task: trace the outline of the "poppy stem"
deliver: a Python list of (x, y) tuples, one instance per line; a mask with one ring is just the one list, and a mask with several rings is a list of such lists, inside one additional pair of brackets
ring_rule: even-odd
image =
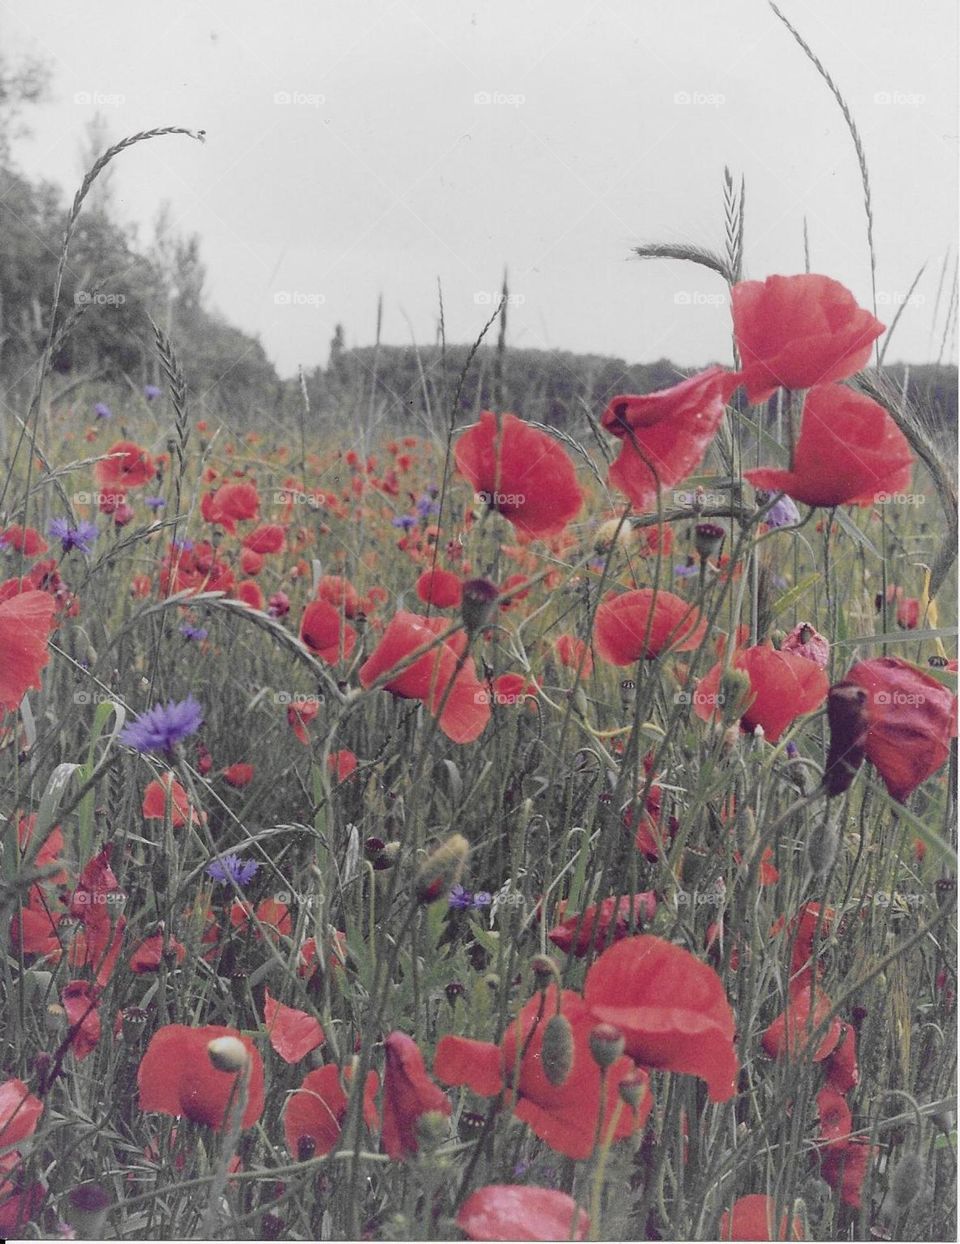
[(230, 1164), (234, 1156), (241, 1132), (243, 1118), (248, 1104), (251, 1067), (251, 1060), (248, 1056), (237, 1077), (227, 1111), (229, 1122), (216, 1172), (209, 1191), (207, 1203), (199, 1234), (200, 1239), (216, 1239), (220, 1237), (219, 1226), (220, 1209), (219, 1204), (226, 1184)]
[[(599, 1228), (604, 1180), (607, 1161), (617, 1127), (625, 1105), (623, 1099), (618, 1099), (606, 1129), (606, 1133), (596, 1155), (596, 1165), (593, 1179), (589, 1214), (590, 1222), (589, 1238), (596, 1241), (599, 1237)], [(605, 1095), (606, 1068), (601, 1070), (601, 1111)]]

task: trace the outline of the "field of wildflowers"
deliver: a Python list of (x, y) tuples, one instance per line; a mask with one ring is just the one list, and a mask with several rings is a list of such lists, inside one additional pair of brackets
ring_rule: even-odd
[[(54, 314), (31, 405), (9, 438), (0, 502), (0, 833), (1, 839), (0, 1232), (33, 1239), (947, 1239), (955, 1236), (956, 906), (955, 490), (948, 433), (890, 389), (880, 364), (889, 328), (831, 276), (808, 271), (742, 279), (742, 201), (731, 182), (724, 273), (731, 290), (733, 356), (660, 392), (616, 395), (563, 435), (506, 411), (453, 412), (445, 429), (359, 437), (349, 427), (280, 441), (255, 431), (236, 438), (194, 416), (173, 343), (156, 331), (167, 386), (46, 402), (43, 378), (67, 321)], [(97, 167), (76, 200), (65, 249)]]

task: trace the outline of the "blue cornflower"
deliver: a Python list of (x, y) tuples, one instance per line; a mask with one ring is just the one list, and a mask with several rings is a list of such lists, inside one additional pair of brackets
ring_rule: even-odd
[(94, 407), (94, 412), (98, 419), (109, 419), (113, 417), (113, 414), (109, 407), (103, 402), (97, 402)]
[[(766, 513), (764, 521), (771, 530), (786, 526), (792, 526), (798, 524), (800, 520), (800, 516), (797, 506), (791, 498), (784, 495)], [(758, 500), (762, 504), (768, 499), (769, 494), (758, 493)]]
[(689, 564), (678, 565), (674, 567), (674, 576), (684, 578), (696, 577), (699, 573), (699, 565), (695, 563)]
[(174, 547), (182, 551), (190, 551), (193, 549), (194, 545), (192, 540), (185, 538), (178, 538), (171, 541)]
[(391, 526), (407, 531), (411, 530), (417, 523), (417, 517), (410, 515), (403, 515), (392, 518), (391, 522)]
[(178, 628), (180, 633), (187, 641), (200, 641), (207, 638), (208, 632), (206, 628), (198, 627), (185, 623)]
[(439, 514), (440, 510), (439, 504), (429, 495), (425, 495), (420, 497), (416, 503), (416, 508), (418, 516), (423, 519)]
[(51, 521), (48, 531), (52, 538), (60, 541), (63, 552), (66, 553), (73, 549), (77, 549), (86, 555), (91, 552), (93, 543), (99, 534), (97, 527), (92, 523), (84, 520), (73, 527), (67, 519), (59, 518)]
[(243, 860), (237, 855), (233, 853), (219, 857), (209, 864), (206, 870), (207, 875), (217, 882), (232, 883), (239, 887), (247, 885), (259, 869), (259, 862), (252, 860)]
[(460, 884), (456, 884), (451, 890), (448, 896), (448, 903), (450, 907), (460, 910), (478, 909), (490, 905), (492, 897), (489, 893), (483, 891), (472, 894)]
[(160, 387), (150, 384), (144, 386), (143, 392), (145, 397), (148, 401), (152, 401), (161, 395), (162, 391)]
[(157, 511), (165, 506), (165, 500), (161, 497), (148, 497), (144, 499), (144, 503), (150, 510)]
[(203, 721), (203, 709), (191, 695), (183, 702), (168, 701), (166, 705), (158, 704), (140, 716), (136, 721), (125, 727), (120, 736), (120, 742), (132, 747), (140, 752), (153, 752), (170, 753), (176, 744), (199, 729)]
[(792, 740), (787, 742), (785, 750), (787, 755), (791, 760), (796, 758), (799, 754), (799, 750), (796, 744)]

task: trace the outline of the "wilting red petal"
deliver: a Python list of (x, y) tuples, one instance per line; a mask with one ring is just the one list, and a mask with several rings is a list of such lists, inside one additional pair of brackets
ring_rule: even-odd
[(457, 1225), (469, 1239), (480, 1241), (531, 1241), (584, 1240), (589, 1232), (589, 1218), (568, 1194), (550, 1189), (526, 1185), (488, 1185), (477, 1190), (468, 1197), (457, 1214)]
[(439, 1041), (434, 1061), (434, 1074), (445, 1083), (453, 1085), (464, 1085), (477, 1095), (486, 1097), (495, 1096), (503, 1086), (501, 1049), (498, 1045), (456, 1036), (445, 1036)]
[(568, 634), (558, 636), (554, 643), (554, 650), (560, 663), (567, 668), (577, 671), (581, 678), (588, 678), (593, 671), (593, 659), (589, 647), (584, 641)]
[[(787, 1239), (787, 1212), (782, 1212), (779, 1233), (774, 1234), (773, 1225), (776, 1208), (775, 1198), (761, 1194), (751, 1194), (738, 1199), (730, 1211), (725, 1211), (721, 1219), (719, 1237), (722, 1241), (783, 1241)], [(804, 1239), (801, 1219), (794, 1217), (792, 1239), (797, 1240)]]
[(577, 957), (583, 957), (592, 949), (599, 951), (605, 946), (630, 935), (630, 919), (632, 913), (636, 929), (653, 919), (657, 905), (654, 891), (648, 891), (618, 898), (611, 897), (579, 914), (569, 917), (548, 932), (548, 939), (560, 949)]
[(877, 402), (844, 386), (830, 385), (808, 391), (791, 469), (763, 468), (748, 470), (743, 474), (756, 488), (784, 493), (808, 505), (829, 507), (846, 504), (866, 505), (888, 494), (893, 495), (910, 489), (912, 458), (908, 442), (889, 414)]
[[(159, 970), (165, 951), (165, 935), (161, 930), (143, 940), (133, 953), (129, 961), (129, 966), (134, 973), (140, 974)], [(176, 964), (181, 964), (186, 956), (186, 947), (174, 937), (166, 937), (166, 951)]]
[(947, 758), (954, 729), (956, 699), (946, 687), (910, 663), (895, 657), (882, 657), (861, 662), (853, 666), (841, 684), (861, 687), (868, 695), (864, 706), (867, 722), (865, 751), (867, 758), (878, 771), (892, 797), (903, 802), (914, 789), (941, 767)]
[[(330, 1152), (339, 1139), (343, 1120), (347, 1109), (348, 1099), (341, 1084), (341, 1071), (336, 1065), (328, 1065), (311, 1072), (305, 1077), (299, 1089), (289, 1097), (284, 1113), (284, 1132), (288, 1150), (294, 1158), (300, 1160), (306, 1141), (309, 1145), (309, 1156), (322, 1156)], [(374, 1100), (379, 1086), (379, 1079), (375, 1071), (368, 1074), (364, 1090), (363, 1114), (368, 1128), (375, 1131), (380, 1124)], [(343, 1074), (348, 1081), (352, 1076), (348, 1067)]]
[(451, 1101), (427, 1074), (422, 1054), (417, 1045), (408, 1035), (394, 1031), (385, 1040), (386, 1064), (383, 1085), (383, 1123), (381, 1139), (384, 1150), (394, 1160), (418, 1153), (417, 1123), (421, 1115), (428, 1112), (438, 1112), (448, 1117), (452, 1111)]
[(706, 631), (706, 622), (695, 607), (668, 591), (655, 592), (651, 589), (641, 589), (624, 593), (610, 592), (597, 609), (594, 626), (594, 637), (598, 653), (603, 660), (619, 666), (629, 665), (641, 659), (654, 659), (667, 650), (682, 651), (698, 648)]
[(196, 809), (191, 809), (189, 796), (184, 788), (174, 778), (172, 772), (167, 772), (158, 779), (153, 779), (146, 788), (140, 812), (145, 819), (164, 819), (168, 792), (172, 789), (171, 806), (172, 826), (179, 829), (185, 825), (189, 814), (192, 824), (199, 824), (200, 817)]
[[(750, 732), (760, 725), (768, 742), (776, 742), (785, 729), (798, 717), (815, 711), (827, 696), (829, 681), (825, 673), (813, 662), (790, 652), (777, 651), (769, 644), (762, 644), (736, 652), (732, 661), (732, 667), (746, 671), (750, 679), (751, 702), (741, 718), (741, 729)], [(724, 666), (718, 662), (700, 682), (693, 697), (694, 712), (707, 721), (718, 712), (720, 684)]]
[(96, 994), (87, 981), (77, 980), (67, 983), (61, 994), (61, 999), (68, 1022), (74, 1031), (71, 1040), (71, 1049), (78, 1062), (87, 1057), (97, 1045), (101, 1034), (101, 1022), (96, 1003)]
[(885, 326), (857, 304), (852, 294), (840, 283), (818, 273), (789, 276), (772, 275), (763, 282), (749, 280), (735, 285), (731, 294), (734, 332), (743, 365), (740, 375), (751, 403), (763, 402), (779, 388), (804, 389), (847, 378), (861, 369), (868, 361), (874, 340), (883, 332)]
[(323, 599), (308, 603), (301, 620), (300, 637), (307, 647), (323, 660), (331, 664), (351, 658), (356, 642), (356, 632), (353, 627), (343, 621), (341, 615), (335, 607)]
[[(822, 990), (809, 984), (790, 995), (786, 1008), (768, 1028), (762, 1039), (763, 1048), (770, 1057), (797, 1059), (807, 1054), (812, 1035), (819, 1030), (816, 1047), (811, 1056), (812, 1062), (819, 1062), (829, 1056), (839, 1042), (843, 1023), (837, 1016), (833, 1018), (825, 1030), (820, 1027), (832, 1008), (832, 1002)], [(815, 999), (810, 998), (815, 987)]]
[(218, 1130), (223, 1127), (228, 1106), (236, 1090), (237, 1073), (224, 1072), (214, 1067), (206, 1051), (210, 1041), (218, 1037), (229, 1036), (238, 1038), (246, 1047), (251, 1061), (248, 1101), (242, 1120), (243, 1128), (251, 1127), (261, 1116), (264, 1106), (264, 1076), (261, 1056), (250, 1039), (229, 1028), (216, 1025), (195, 1028), (174, 1024), (161, 1028), (153, 1035), (138, 1069), (140, 1109), (185, 1117)]
[(0, 1150), (20, 1143), (33, 1134), (44, 1108), (43, 1102), (31, 1094), (27, 1086), (21, 1080), (14, 1078), (0, 1084)]
[(601, 418), (605, 431), (623, 439), (620, 455), (609, 471), (609, 482), (625, 493), (639, 511), (655, 509), (658, 490), (671, 487), (690, 475), (701, 463), (722, 421), (725, 403), (736, 388), (736, 378), (721, 367), (712, 367), (668, 389), (642, 396), (622, 395), (613, 398)]
[(827, 1076), (825, 1083), (843, 1095), (849, 1092), (859, 1083), (859, 1073), (856, 1049), (856, 1032), (852, 1025), (845, 1024), (842, 1028), (842, 1033), (837, 1045), (825, 1063)]
[(322, 1027), (313, 1016), (279, 1002), (266, 989), (264, 1003), (264, 1018), (271, 1046), (286, 1063), (296, 1063), (324, 1042), (325, 1036)]
[(682, 948), (651, 935), (641, 935), (623, 940), (606, 950), (587, 971), (583, 998), (597, 1020), (612, 1024), (624, 1034), (627, 1053), (642, 1065), (699, 1076), (706, 1082), (712, 1101), (724, 1101), (734, 1095), (739, 1066), (733, 1047), (734, 1019), (721, 981), (713, 969)]
[(580, 511), (583, 499), (572, 463), (562, 446), (550, 436), (511, 414), (502, 414), (498, 433), (498, 420), (493, 412), (483, 411), (478, 424), (461, 435), (455, 447), (456, 467), (487, 500), (489, 507), (500, 512), (513, 524), (522, 539), (545, 538), (559, 534)]
[(15, 711), (29, 688), (41, 688), (40, 671), (49, 661), (48, 642), (53, 627), (57, 600), (45, 591), (27, 591), (19, 593), (0, 603), (0, 713)]

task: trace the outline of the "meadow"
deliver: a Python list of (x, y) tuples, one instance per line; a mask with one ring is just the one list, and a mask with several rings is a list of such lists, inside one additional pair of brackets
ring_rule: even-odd
[(669, 255), (720, 270), (732, 291), (732, 359), (649, 394), (613, 394), (561, 431), (504, 408), (464, 417), (459, 399), (474, 356), (450, 386), (442, 418), (411, 427), (317, 424), (306, 401), (290, 436), (233, 431), (195, 413), (174, 340), (154, 333), (164, 383), (142, 390), (90, 386), (51, 402), (47, 372), (75, 317), (59, 305), (65, 258), (88, 191), (111, 159), (168, 131), (133, 136), (95, 164), (73, 203), (32, 396), (6, 430), (0, 533), (1, 840), (0, 1228), (7, 1237), (73, 1239), (947, 1239), (955, 1237), (956, 1133), (956, 497), (950, 429), (891, 382), (881, 363), (892, 329), (817, 269), (744, 279), (743, 187), (725, 184), (725, 249)]

